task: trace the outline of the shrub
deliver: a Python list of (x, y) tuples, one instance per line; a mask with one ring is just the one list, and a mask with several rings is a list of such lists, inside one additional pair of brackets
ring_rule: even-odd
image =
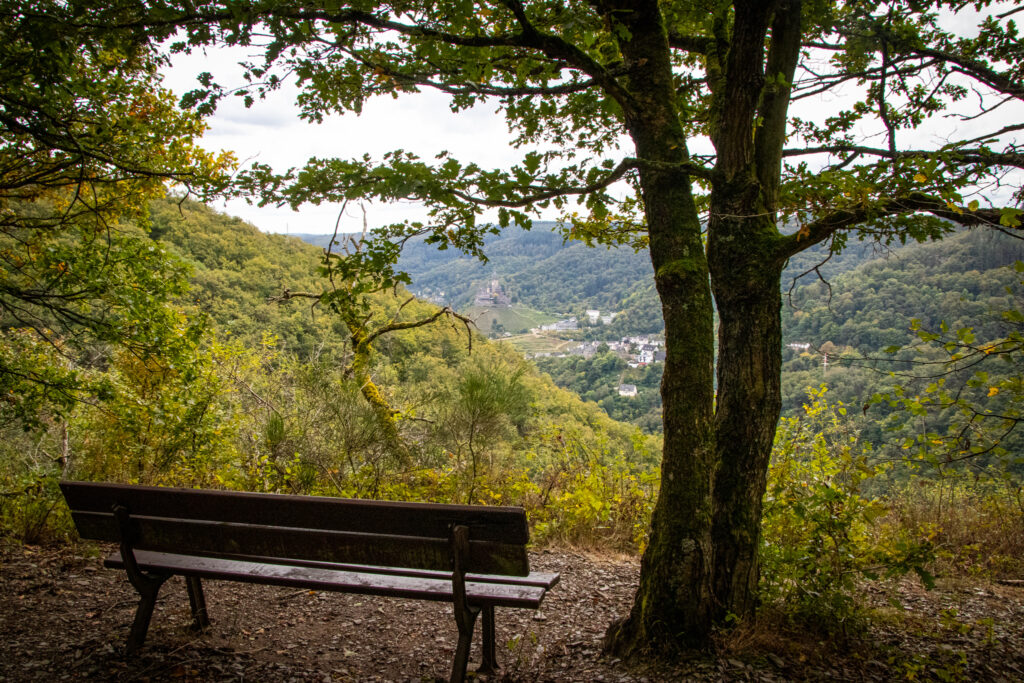
[(905, 484), (893, 496), (892, 523), (905, 528), (931, 529), (936, 550), (936, 572), (945, 575), (992, 578), (1019, 577), (1024, 571), (1024, 482), (1000, 469), (988, 469), (981, 475), (945, 470), (937, 479), (918, 477)]
[(831, 407), (825, 399), (826, 389), (809, 390), (803, 416), (783, 419), (779, 424), (765, 499), (762, 555), (764, 599), (802, 620), (827, 629), (844, 628), (862, 614), (857, 599), (859, 581), (914, 571), (929, 585), (932, 578), (923, 565), (932, 558), (928, 540), (916, 537), (909, 528), (884, 523), (889, 507), (886, 501), (867, 494), (868, 483), (885, 475), (886, 467), (871, 464), (871, 449), (844, 418), (846, 412), (841, 403)]

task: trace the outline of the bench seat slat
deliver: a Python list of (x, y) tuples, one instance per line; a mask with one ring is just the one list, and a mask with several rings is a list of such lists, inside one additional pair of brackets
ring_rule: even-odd
[[(312, 566), (285, 565), (139, 550), (134, 552), (140, 567), (146, 571), (158, 571), (209, 579), (218, 579), (322, 590), (448, 602), (452, 602), (452, 583), (449, 575), (443, 578), (349, 571)], [(537, 609), (547, 591), (543, 586), (471, 581), (466, 582), (467, 598), (470, 604)], [(112, 568), (123, 568), (124, 564), (118, 551), (106, 558), (105, 565)]]
[[(289, 559), (287, 563), (291, 565), (323, 568), (366, 573), (393, 574), (398, 575), (451, 580), (451, 572), (395, 567), (310, 561)], [(523, 576), (509, 575), (475, 574), (471, 572), (466, 574), (466, 580), (481, 583), (504, 583), (542, 587), (549, 590), (559, 583), (560, 573), (532, 572)], [(213, 556), (252, 562), (279, 563), (281, 561), (271, 557), (218, 555)]]

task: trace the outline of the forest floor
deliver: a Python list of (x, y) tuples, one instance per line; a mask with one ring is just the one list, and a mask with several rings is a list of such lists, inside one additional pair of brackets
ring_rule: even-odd
[[(83, 545), (52, 547), (23, 546), (0, 541), (0, 680), (215, 681), (446, 681), (456, 640), (450, 605), (210, 581), (206, 590), (213, 626), (200, 636), (188, 631), (189, 611), (183, 581), (177, 576), (162, 591), (146, 645), (132, 660), (123, 657), (123, 646), (137, 600), (123, 573), (102, 568), (102, 556), (109, 548)], [(875, 589), (866, 596), (874, 606), (872, 624), (864, 633), (830, 641), (768, 625), (723, 639), (717, 654), (669, 664), (628, 666), (599, 652), (603, 629), (630, 606), (639, 571), (637, 560), (556, 549), (532, 554), (534, 570), (561, 572), (561, 583), (550, 592), (540, 611), (498, 609), (497, 626), (501, 671), (492, 681), (774, 681), (830, 679), (840, 681), (937, 680), (1024, 681), (1024, 587), (946, 579), (931, 592), (908, 580), (895, 584), (887, 595)]]

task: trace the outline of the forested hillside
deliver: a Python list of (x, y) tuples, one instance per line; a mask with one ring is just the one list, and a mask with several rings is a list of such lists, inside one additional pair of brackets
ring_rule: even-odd
[(257, 346), (265, 333), (276, 335), (278, 346), (299, 359), (308, 360), (314, 352), (322, 350), (337, 351), (344, 345), (344, 327), (326, 311), (314, 311), (303, 305), (281, 306), (268, 301), (285, 289), (308, 290), (321, 286), (321, 279), (316, 273), (318, 250), (297, 239), (263, 233), (240, 219), (221, 214), (195, 202), (160, 201), (152, 204), (150, 234), (166, 244), (191, 267), (189, 302), (199, 311), (211, 318), (219, 336), (224, 340), (237, 340), (248, 346)]
[(782, 312), (786, 342), (809, 341), (816, 348), (829, 341), (841, 347), (852, 347), (865, 353), (909, 341), (911, 319), (919, 319), (923, 327), (936, 330), (944, 320), (952, 329), (972, 324), (980, 335), (989, 336), (997, 334), (998, 312), (1012, 307), (1014, 297), (1005, 289), (1015, 283), (1013, 272), (1005, 268), (1024, 258), (1024, 242), (996, 232), (971, 231), (958, 233), (940, 242), (909, 245), (873, 259), (835, 278), (805, 280), (794, 289)]
[[(657, 333), (664, 327), (653, 283), (650, 258), (646, 250), (636, 251), (628, 247), (589, 247), (582, 242), (564, 239), (555, 222), (535, 222), (531, 230), (526, 230), (513, 226), (496, 235), (487, 234), (484, 250), (489, 260), (484, 262), (452, 250), (441, 251), (419, 239), (410, 240), (403, 251), (398, 265), (411, 275), (414, 289), (426, 295), (444, 293), (443, 300), (458, 308), (468, 307), (481, 286), (497, 278), (513, 301), (550, 314), (577, 314), (586, 309), (597, 309), (626, 316), (604, 331), (610, 335), (622, 334)], [(855, 243), (829, 258), (825, 244), (801, 253), (792, 259), (783, 279), (787, 287), (799, 276), (815, 278), (814, 267), (828, 280), (865, 262), (891, 252), (869, 244)], [(298, 238), (321, 247), (328, 246), (330, 235), (296, 234)]]
[[(957, 354), (973, 355), (974, 350), (1019, 331), (1019, 323), (1010, 312), (1019, 310), (1024, 299), (1019, 273), (1010, 266), (1024, 258), (1024, 242), (998, 233), (977, 231), (955, 234), (940, 242), (909, 245), (847, 272), (829, 282), (815, 281), (793, 289), (791, 303), (782, 308), (786, 344), (809, 344), (808, 348), (785, 347), (783, 381), (784, 413), (795, 414), (804, 402), (804, 387), (827, 384), (833, 397), (863, 410), (865, 437), (879, 445), (903, 446), (916, 428), (944, 434), (952, 415), (950, 411), (900, 428), (888, 420), (897, 406), (877, 399), (899, 384), (908, 395), (922, 394), (938, 380), (966, 396), (977, 394), (980, 399), (997, 383), (1019, 375), (1022, 369), (1011, 361), (984, 365), (989, 377), (983, 386), (968, 386), (969, 368), (945, 364)], [(1019, 434), (1004, 446), (1019, 448)], [(993, 393), (990, 409), (998, 411), (998, 397)]]
[[(5, 498), (2, 522), (22, 536), (37, 537), (53, 527), (57, 479), (65, 477), (402, 499), (521, 504), (532, 510), (539, 537), (590, 537), (602, 519), (605, 538), (626, 548), (637, 541), (655, 475), (659, 443), (632, 426), (613, 422), (597, 406), (557, 387), (510, 347), (489, 341), (456, 319), (442, 316), (432, 323), (380, 335), (369, 349), (367, 375), (393, 411), (387, 424), (367, 400), (354, 360), (350, 331), (330, 306), (311, 306), (308, 298), (282, 299), (282, 293), (313, 293), (329, 285), (318, 272), (322, 251), (295, 238), (265, 234), (250, 225), (190, 201), (162, 200), (152, 203), (148, 229), (170, 260), (189, 271), (190, 289), (176, 301), (178, 326), (189, 331), (185, 347), (170, 355), (133, 355), (98, 346), (72, 360), (76, 371), (101, 381), (105, 391), (71, 404), (45, 404), (32, 424), (8, 410), (4, 414), (0, 472), (4, 492), (25, 492), (34, 502)], [(394, 322), (424, 320), (439, 309), (401, 292), (371, 296), (363, 324), (372, 331)], [(578, 508), (569, 502), (581, 496), (598, 504)]]
[[(1018, 278), (1008, 266), (1024, 258), (1024, 242), (990, 231), (963, 231), (938, 242), (883, 247), (861, 243), (849, 244), (844, 251), (830, 256), (825, 246), (795, 256), (786, 271), (783, 313), (784, 344), (784, 348), (783, 413), (790, 416), (804, 404), (806, 388), (828, 383), (837, 399), (860, 407), (876, 393), (887, 391), (895, 382), (888, 373), (908, 369), (883, 351), (890, 346), (911, 344), (919, 339), (911, 324), (918, 319), (923, 329), (938, 331), (943, 323), (952, 330), (971, 325), (979, 339), (996, 338), (1006, 333), (1006, 323), (999, 313), (1015, 307), (1017, 293), (1010, 293)], [(555, 234), (538, 232), (544, 225), (531, 232), (514, 231), (495, 242), (488, 265), (436, 251), (431, 257), (429, 245), (417, 244), (402, 265), (409, 268), (416, 288), (429, 281), (434, 291), (459, 292), (470, 298), (487, 273), (502, 273), (504, 288), (519, 295), (528, 305), (542, 308), (546, 300), (532, 287), (519, 287), (520, 278), (529, 284), (544, 274), (550, 284), (540, 291), (558, 298), (559, 311), (580, 311), (614, 301), (620, 313), (611, 325), (582, 328), (579, 338), (613, 340), (627, 335), (659, 332), (663, 326), (649, 273), (645, 271), (646, 251), (637, 254), (628, 249), (589, 249), (581, 244), (563, 245)], [(560, 385), (600, 404), (611, 416), (633, 422), (652, 432), (660, 429), (659, 366), (634, 371), (612, 355), (539, 359), (535, 362)], [(641, 387), (641, 397), (619, 397), (616, 390), (621, 381)], [(635, 279), (594, 277), (594, 272), (634, 273)], [(472, 285), (461, 288), (457, 280), (469, 267), (474, 269)], [(875, 421), (870, 429), (874, 439), (893, 440)], [(908, 362), (918, 353), (909, 349), (897, 357)], [(829, 367), (824, 366), (823, 350), (829, 354)], [(582, 281), (600, 289), (579, 288)]]
[[(493, 279), (498, 279), (513, 301), (551, 314), (567, 314), (588, 308), (616, 311), (626, 310), (635, 293), (649, 288), (652, 272), (649, 258), (645, 252), (638, 253), (628, 248), (591, 248), (578, 241), (565, 241), (554, 223), (537, 221), (529, 231), (514, 226), (496, 235), (488, 235), (485, 242), (486, 262), (449, 250), (441, 251), (421, 240), (411, 240), (403, 251), (399, 266), (411, 275), (414, 289), (427, 295), (444, 292), (443, 299), (457, 308), (470, 306), (478, 289)], [(322, 235), (297, 235), (310, 243), (325, 246), (330, 237)]]

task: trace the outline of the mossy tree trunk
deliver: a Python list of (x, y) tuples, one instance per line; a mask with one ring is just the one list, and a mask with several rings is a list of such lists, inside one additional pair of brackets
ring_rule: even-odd
[(691, 192), (691, 180), (680, 168), (688, 159), (685, 139), (671, 95), (672, 82), (666, 33), (656, 6), (651, 2), (645, 9), (627, 13), (630, 39), (620, 45), (629, 60), (644, 65), (630, 82), (637, 105), (627, 121), (639, 158), (652, 162), (640, 168), (642, 190), (655, 283), (663, 309), (667, 352), (662, 384), (664, 439), (661, 488), (653, 515), (649, 544), (643, 558), (640, 586), (630, 615), (609, 630), (607, 646), (626, 655), (637, 647), (702, 645), (711, 623), (713, 554), (712, 539), (714, 448), (713, 433), (714, 377), (713, 310), (707, 262), (702, 242), (700, 217)]
[(711, 541), (715, 549), (713, 586), (716, 622), (731, 616), (747, 619), (753, 616), (759, 571), (758, 552), (763, 497), (770, 454), (781, 405), (780, 390), (781, 352), (780, 288), (781, 262), (750, 248), (760, 234), (768, 250), (774, 242), (774, 225), (767, 219), (748, 219), (729, 226), (719, 226), (709, 248), (715, 295), (719, 313), (717, 387), (714, 433), (715, 437), (714, 521)]
[[(781, 406), (779, 373), (781, 366), (780, 278), (785, 259), (774, 215), (788, 94), (764, 89), (764, 42), (771, 20), (778, 42), (768, 54), (768, 66), (791, 78), (799, 47), (799, 2), (776, 11), (775, 3), (736, 3), (731, 44), (715, 72), (712, 136), (719, 157), (713, 173), (705, 255), (699, 218), (689, 191), (689, 179), (642, 166), (641, 176), (655, 280), (665, 318), (667, 355), (662, 386), (665, 437), (661, 491), (653, 514), (650, 542), (642, 561), (640, 586), (630, 615), (608, 629), (607, 648), (622, 655), (706, 646), (713, 628), (729, 615), (752, 617), (756, 595), (761, 507), (773, 437)], [(640, 159), (681, 164), (686, 149), (662, 104), (672, 99), (659, 97), (660, 71), (658, 41), (665, 33), (654, 10), (646, 16), (637, 11), (628, 29), (631, 40), (622, 45), (623, 53), (652, 72), (633, 89), (644, 113), (630, 129)], [(715, 388), (711, 290), (719, 313), (716, 397)], [(754, 122), (761, 110), (760, 128)]]
[(362, 395), (373, 411), (381, 428), (384, 441), (403, 466), (412, 466), (412, 456), (408, 446), (399, 432), (398, 423), (401, 412), (393, 407), (373, 380), (371, 372), (372, 352), (371, 337), (366, 328), (366, 322), (360, 318), (355, 311), (343, 310), (341, 317), (349, 330), (353, 357), (346, 371), (358, 385)]
[[(737, 2), (725, 78), (716, 91), (721, 97), (719, 123), (712, 137), (719, 155), (712, 184), (708, 234), (708, 252), (713, 289), (719, 314), (716, 411), (715, 416), (716, 470), (714, 484), (715, 509), (713, 526), (715, 622), (730, 616), (746, 619), (753, 617), (759, 573), (758, 553), (763, 498), (772, 444), (781, 408), (781, 274), (788, 256), (787, 241), (777, 229), (776, 210), (790, 94), (802, 38), (802, 6), (800, 0), (785, 0), (775, 3)], [(770, 34), (770, 47), (765, 50), (765, 39)]]

